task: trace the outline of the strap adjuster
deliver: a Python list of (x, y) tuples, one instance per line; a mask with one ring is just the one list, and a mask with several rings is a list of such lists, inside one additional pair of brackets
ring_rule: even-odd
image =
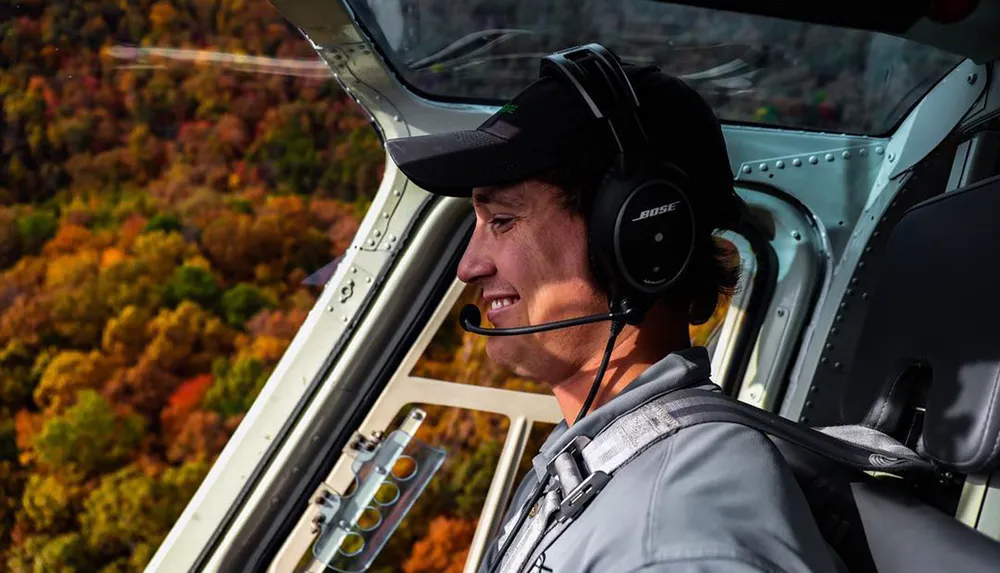
[(592, 441), (585, 436), (577, 436), (558, 452), (546, 466), (547, 474), (558, 478), (562, 495), (560, 506), (560, 520), (573, 519), (586, 507), (593, 497), (597, 495), (603, 489), (610, 479), (609, 475), (601, 470), (583, 475), (585, 468), (580, 450)]

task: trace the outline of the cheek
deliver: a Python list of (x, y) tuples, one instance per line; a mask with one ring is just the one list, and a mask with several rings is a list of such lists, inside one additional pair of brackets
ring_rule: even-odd
[(592, 308), (595, 300), (602, 300), (591, 278), (588, 256), (586, 230), (581, 220), (563, 220), (563, 222), (542, 226), (534, 243), (535, 247), (522, 253), (524, 266), (535, 280), (533, 298), (538, 304), (548, 307), (550, 311), (560, 313), (560, 307), (568, 313)]

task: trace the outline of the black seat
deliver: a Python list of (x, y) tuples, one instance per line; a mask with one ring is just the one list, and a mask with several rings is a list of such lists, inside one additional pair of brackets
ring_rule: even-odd
[(857, 348), (841, 406), (842, 422), (875, 428), (914, 448), (937, 465), (939, 473), (926, 480), (882, 479), (844, 468), (777, 439), (777, 443), (792, 465), (828, 541), (852, 571), (885, 573), (937, 571), (1000, 572), (1000, 544), (953, 518), (964, 474), (989, 472), (1000, 466), (1000, 224), (1000, 177), (994, 177), (919, 204), (907, 211), (891, 233)]

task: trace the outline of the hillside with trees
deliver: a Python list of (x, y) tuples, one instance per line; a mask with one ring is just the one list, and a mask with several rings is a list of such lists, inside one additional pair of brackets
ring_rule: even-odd
[(345, 252), (379, 182), (383, 159), (380, 141), (360, 110), (329, 78), (244, 72), (197, 61), (189, 63), (154, 57), (138, 61), (120, 57), (123, 49), (166, 47), (317, 62), (316, 53), (266, 0), (19, 1), (0, 4), (0, 438), (0, 571), (141, 571), (207, 471), (303, 321), (319, 292), (304, 279)]

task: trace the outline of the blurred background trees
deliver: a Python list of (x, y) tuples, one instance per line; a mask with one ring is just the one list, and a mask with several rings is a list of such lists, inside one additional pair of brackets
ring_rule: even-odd
[(314, 51), (266, 0), (143, 0), (125, 3), (109, 0), (26, 0), (0, 6), (0, 486), (0, 571), (141, 571), (205, 475), (306, 316), (318, 292), (303, 279), (344, 253), (380, 180), (384, 160), (380, 141), (360, 109), (328, 78), (243, 72), (202, 62), (180, 63), (165, 58), (123, 59), (120, 50), (158, 47), (319, 61)]

